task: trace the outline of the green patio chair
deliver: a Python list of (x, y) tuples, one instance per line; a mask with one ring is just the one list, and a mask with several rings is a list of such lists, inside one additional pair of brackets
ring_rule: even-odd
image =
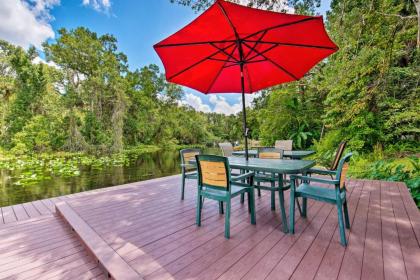
[[(256, 182), (258, 191), (263, 190), (267, 190), (271, 192), (271, 210), (275, 210), (275, 194), (278, 190), (279, 196), (279, 201), (282, 219), (283, 231), (286, 232), (288, 231), (287, 224), (285, 209), (284, 204), (284, 192), (290, 188), (290, 185), (286, 185), (284, 179), (280, 181), (282, 174), (268, 173), (262, 173), (260, 172), (255, 174), (254, 181)], [(265, 159), (283, 159), (283, 150), (278, 149), (274, 148), (262, 147), (264, 148), (258, 148), (258, 158)], [(270, 186), (262, 186), (261, 183), (266, 182), (270, 183)]]
[(233, 146), (232, 144), (228, 142), (223, 142), (225, 143), (220, 143), (218, 144), (220, 149), (221, 149), (223, 157), (231, 157), (233, 154)]
[(275, 143), (275, 148), (280, 150), (287, 151), (292, 151), (293, 147), (293, 140), (276, 140)]
[[(232, 176), (230, 170), (228, 159), (226, 157), (211, 155), (197, 155), (196, 158), (198, 174), (198, 186), (196, 214), (196, 222), (198, 226), (201, 226), (201, 217), (203, 198), (213, 199), (219, 202), (219, 211), (223, 209), (223, 203), (226, 203), (225, 218), (225, 238), (230, 239), (230, 233), (231, 198), (247, 193), (248, 195), (248, 207), (251, 214), (251, 224), (256, 224), (255, 211), (255, 206), (254, 189), (252, 184), (254, 173), (252, 172), (245, 173), (238, 176)], [(249, 184), (238, 182), (249, 178), (250, 182)]]
[(185, 180), (188, 179), (196, 179), (198, 178), (196, 169), (196, 165), (190, 164), (190, 161), (195, 159), (195, 156), (201, 154), (201, 150), (199, 149), (184, 149), (180, 151), (181, 162), (182, 178), (182, 183), (181, 200), (184, 200), (185, 184)]
[[(345, 181), (350, 159), (353, 154), (349, 153), (340, 160), (338, 166), (335, 179), (324, 179), (306, 176), (291, 175), (290, 212), (290, 232), (294, 234), (295, 218), (294, 210), (295, 208), (295, 198), (302, 197), (303, 202), (301, 216), (306, 218), (307, 210), (307, 198), (323, 202), (331, 203), (336, 205), (338, 213), (338, 219), (340, 235), (340, 241), (343, 246), (347, 246), (347, 241), (345, 235), (344, 222), (345, 221), (346, 228), (350, 228), (346, 194)], [(334, 185), (334, 189), (318, 186), (310, 182)], [(295, 183), (300, 178), (303, 182), (296, 188)], [(344, 221), (343, 220), (343, 209), (344, 211)]]
[(337, 169), (341, 158), (344, 153), (347, 142), (348, 141), (342, 141), (339, 145), (339, 146), (336, 152), (335, 157), (329, 168), (312, 168), (308, 170), (307, 174), (310, 176), (313, 174), (325, 175), (329, 175), (332, 179), (336, 174)]

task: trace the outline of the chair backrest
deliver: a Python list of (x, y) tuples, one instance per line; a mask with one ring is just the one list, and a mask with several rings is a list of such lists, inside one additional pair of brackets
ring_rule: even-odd
[[(180, 151), (181, 163), (185, 165), (186, 165), (190, 164), (190, 160), (194, 160), (196, 155), (202, 154), (201, 153), (201, 149), (190, 148), (188, 149), (183, 149)], [(190, 166), (184, 166), (186, 170), (190, 169), (194, 169), (196, 168), (192, 165)]]
[(339, 146), (336, 152), (334, 160), (331, 165), (330, 170), (334, 171), (337, 170), (338, 166), (338, 165), (343, 154), (347, 143), (347, 141), (342, 141), (339, 145)]
[(275, 148), (285, 151), (291, 151), (293, 147), (293, 140), (276, 140), (275, 143)]
[(258, 158), (265, 159), (282, 159), (283, 157), (283, 150), (277, 149), (278, 148), (261, 147), (263, 148), (258, 148)]
[(344, 189), (345, 187), (345, 182), (348, 169), (349, 165), (349, 162), (352, 155), (352, 153), (349, 153), (345, 155), (339, 162), (336, 175), (336, 180), (339, 180), (340, 184), (340, 190)]
[(261, 147), (261, 142), (258, 140), (249, 140), (249, 147), (253, 148), (257, 148)]
[(196, 156), (198, 175), (198, 181), (199, 187), (205, 187), (222, 190), (230, 191), (230, 169), (228, 160), (226, 157), (213, 155), (198, 155)]
[(228, 157), (232, 156), (233, 151), (233, 147), (231, 143), (227, 142), (223, 142), (225, 143), (220, 143), (218, 144), (220, 148), (222, 151), (222, 155), (226, 157)]

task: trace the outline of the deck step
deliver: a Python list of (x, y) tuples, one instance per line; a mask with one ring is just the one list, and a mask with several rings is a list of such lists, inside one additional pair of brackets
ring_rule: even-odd
[(74, 211), (70, 205), (63, 201), (56, 203), (55, 207), (57, 212), (72, 229), (83, 243), (86, 248), (108, 274), (113, 279), (119, 280), (120, 279), (134, 280), (143, 279), (140, 275), (123, 260), (93, 229)]

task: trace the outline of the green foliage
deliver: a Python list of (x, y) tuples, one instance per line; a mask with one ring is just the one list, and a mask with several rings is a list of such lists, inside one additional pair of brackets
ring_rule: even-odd
[[(37, 51), (33, 49), (25, 50), (0, 40), (0, 168), (18, 169), (21, 184), (30, 184), (47, 176), (77, 176), (80, 165), (98, 168), (109, 165), (124, 165), (130, 160), (125, 151), (137, 146), (156, 145), (167, 147), (190, 145), (212, 145), (220, 141), (236, 141), (242, 139), (242, 122), (240, 114), (229, 116), (214, 113), (206, 114), (179, 105), (183, 95), (183, 88), (167, 82), (164, 75), (155, 64), (130, 71), (126, 55), (118, 51), (116, 38), (109, 34), (99, 35), (83, 27), (72, 30), (61, 29), (55, 41), (43, 44), (46, 58), (57, 64), (59, 68), (32, 63)], [(352, 167), (352, 176), (406, 181), (418, 202), (418, 172), (406, 168), (419, 163), (404, 163), (404, 168), (389, 162), (388, 157), (401, 157), (418, 153), (420, 136), (420, 86), (420, 54), (416, 41), (417, 25), (415, 8), (412, 1), (394, 0), (363, 1), (333, 0), (327, 16), (327, 27), (330, 35), (340, 48), (338, 52), (321, 62), (299, 81), (282, 85), (266, 90), (254, 102), (253, 108), (248, 111), (248, 125), (251, 129), (251, 138), (260, 140), (266, 145), (272, 145), (277, 139), (293, 139), (295, 149), (315, 148), (318, 163), (329, 166), (340, 141), (348, 140), (348, 149), (356, 154)], [(299, 13), (316, 13), (319, 0), (289, 0), (289, 4)], [(170, 0), (201, 11), (213, 0)], [(251, 6), (271, 8), (278, 0), (248, 1)], [(71, 152), (55, 159), (57, 152)], [(42, 153), (55, 154), (53, 159)]]
[[(321, 0), (288, 0), (287, 3), (289, 7), (293, 7), (298, 13), (314, 13), (316, 8), (320, 7)], [(180, 4), (186, 6), (190, 6), (194, 10), (198, 12), (205, 9), (215, 2), (215, 0), (170, 0), (171, 3), (175, 3)], [(268, 10), (272, 10), (278, 7), (279, 1), (277, 0), (249, 0), (247, 4), (248, 6), (258, 8), (263, 8)], [(239, 3), (243, 3), (243, 1), (237, 0), (229, 0), (230, 2)], [(285, 7), (281, 7), (284, 9)]]
[(81, 153), (44, 153), (34, 154), (30, 156), (26, 154), (7, 154), (0, 158), (0, 170), (13, 171), (14, 177), (10, 178), (15, 181), (14, 185), (25, 186), (35, 184), (41, 181), (57, 178), (75, 177), (80, 175), (83, 168), (89, 168), (99, 170), (112, 166), (128, 166), (140, 156), (149, 153), (158, 151), (160, 149), (156, 146), (150, 146), (142, 145), (125, 150), (120, 153), (107, 156), (101, 156), (89, 155)]
[(320, 120), (320, 115), (317, 109), (318, 104), (313, 100), (317, 98), (311, 93), (306, 92), (303, 84), (292, 83), (287, 85), (283, 85), (266, 96), (266, 106), (258, 110), (258, 119), (260, 127), (259, 132), (260, 138), (265, 145), (273, 145), (276, 140), (281, 139), (294, 139), (294, 148), (302, 149), (307, 148), (315, 137), (319, 137), (322, 124)]
[(365, 159), (359, 159), (354, 163), (355, 167), (351, 167), (350, 173), (353, 177), (360, 178), (365, 178), (378, 180), (397, 181), (405, 182), (411, 193), (418, 207), (420, 208), (420, 159), (417, 157), (411, 157), (403, 159), (381, 160), (370, 162)]

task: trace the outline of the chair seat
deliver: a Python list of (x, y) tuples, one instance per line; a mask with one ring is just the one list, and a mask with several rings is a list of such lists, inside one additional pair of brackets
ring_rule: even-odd
[[(207, 195), (208, 195), (215, 198), (226, 198), (226, 191), (221, 189), (222, 190), (220, 190), (209, 188), (202, 190), (202, 195), (206, 196)], [(247, 188), (238, 186), (235, 186), (234, 183), (231, 183), (231, 197), (233, 197), (239, 195), (239, 194), (247, 192)]]
[[(334, 189), (329, 189), (324, 187), (306, 184), (307, 183), (302, 183), (296, 190), (296, 195), (298, 196), (311, 198), (317, 200), (323, 201), (335, 204), (336, 202), (336, 190)], [(345, 194), (343, 191), (341, 194), (341, 199), (345, 199)]]

